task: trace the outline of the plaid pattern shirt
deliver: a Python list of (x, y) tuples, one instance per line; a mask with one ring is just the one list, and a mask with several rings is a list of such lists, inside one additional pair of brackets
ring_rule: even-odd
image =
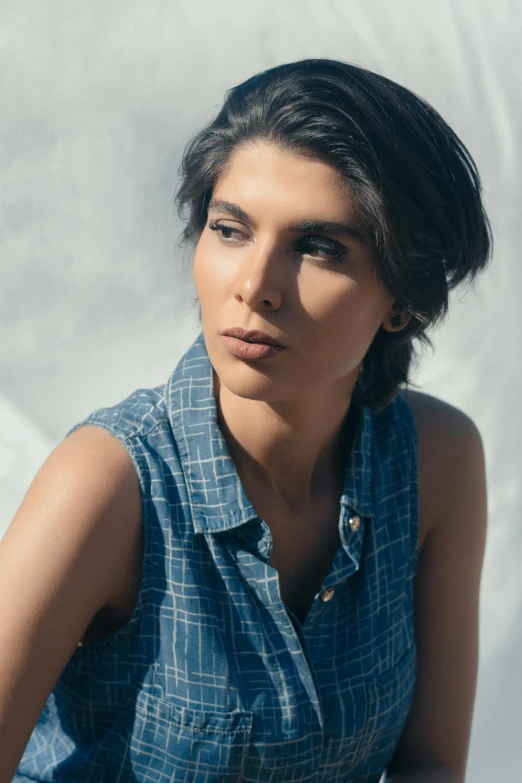
[(140, 594), (130, 620), (110, 638), (77, 648), (52, 692), (34, 730), (14, 780), (77, 783), (210, 783), (243, 782), (377, 783), (392, 756), (409, 711), (415, 683), (416, 660), (413, 624), (413, 586), (418, 552), (417, 485), (417, 443), (411, 411), (400, 394), (378, 411), (361, 408), (339, 508), (340, 547), (303, 623), (299, 622), (281, 601), (277, 571), (270, 566), (271, 536), (268, 526), (256, 514), (242, 486), (218, 424), (211, 364), (200, 334), (164, 385), (138, 390), (114, 406), (96, 410), (69, 431), (90, 423), (107, 429), (126, 447), (139, 477), (143, 505), (144, 557)]

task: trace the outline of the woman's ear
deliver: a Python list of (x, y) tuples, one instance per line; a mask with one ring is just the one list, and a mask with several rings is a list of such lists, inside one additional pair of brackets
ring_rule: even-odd
[(406, 308), (401, 305), (397, 302), (394, 302), (382, 323), (382, 327), (387, 331), (392, 332), (398, 332), (405, 328), (410, 321), (412, 316), (411, 312), (407, 311)]

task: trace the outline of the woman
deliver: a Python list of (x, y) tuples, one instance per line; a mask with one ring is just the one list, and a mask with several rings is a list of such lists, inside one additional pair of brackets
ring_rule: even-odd
[(464, 781), (476, 677), (478, 595), (485, 536), (484, 453), (476, 427), (462, 412), (425, 395), (405, 390), (415, 339), (446, 312), (449, 289), (483, 269), (490, 252), (490, 229), (481, 203), (478, 174), (465, 147), (435, 111), (409, 91), (371, 72), (340, 62), (318, 59), (288, 64), (262, 72), (230, 91), (218, 117), (192, 139), (183, 158), (177, 206), (189, 212), (183, 239), (195, 244), (194, 278), (202, 315), (202, 332), (165, 385), (136, 391), (118, 405), (96, 411), (74, 427), (40, 469), (0, 547), (0, 597), (3, 625), (0, 672), (0, 783), (15, 781), (341, 781), (377, 783), (384, 771), (394, 783)]

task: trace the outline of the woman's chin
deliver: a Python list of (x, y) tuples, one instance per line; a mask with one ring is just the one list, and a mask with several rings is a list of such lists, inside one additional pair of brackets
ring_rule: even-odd
[(218, 390), (220, 382), (230, 392), (239, 397), (246, 399), (268, 402), (277, 400), (285, 396), (284, 391), (281, 387), (281, 383), (254, 368), (245, 366), (232, 369), (219, 367), (214, 367), (214, 371), (217, 378), (214, 389)]

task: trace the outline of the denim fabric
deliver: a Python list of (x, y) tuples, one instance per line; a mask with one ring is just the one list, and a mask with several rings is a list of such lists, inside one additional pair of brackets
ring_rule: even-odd
[[(152, 389), (139, 389), (117, 405), (97, 410), (77, 425), (94, 424), (109, 430), (126, 448), (138, 473), (142, 495), (145, 543), (142, 585), (131, 620), (111, 638), (77, 649), (50, 696), (30, 740), (14, 781), (63, 781), (69, 783), (175, 783), (323, 781), (327, 783), (376, 783), (390, 760), (406, 720), (414, 690), (416, 663), (412, 609), (412, 586), (417, 560), (417, 445), (411, 412), (401, 395), (379, 411), (361, 409), (340, 506), (339, 524), (341, 544), (303, 625), (281, 602), (277, 571), (269, 565), (272, 538), (267, 524), (257, 517), (236, 472), (217, 421), (211, 366), (201, 334), (184, 356), (167, 383)], [(323, 600), (326, 588), (334, 588), (330, 600)]]

